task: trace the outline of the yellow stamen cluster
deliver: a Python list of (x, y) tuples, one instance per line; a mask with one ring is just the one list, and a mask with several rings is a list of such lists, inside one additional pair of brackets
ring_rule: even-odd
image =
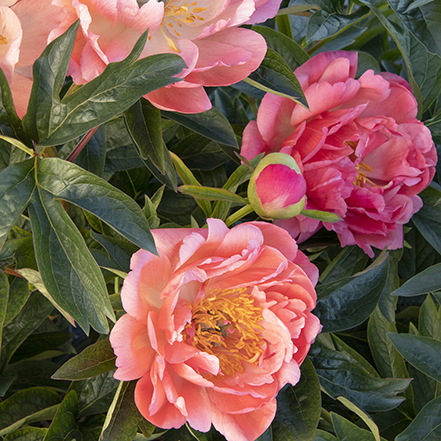
[[(360, 164), (355, 165), (356, 171), (357, 169), (357, 174), (355, 179), (354, 184), (358, 186), (361, 186), (367, 182), (374, 186), (378, 187), (380, 186), (373, 182), (367, 177), (367, 173), (373, 172), (373, 169), (367, 164), (363, 162), (358, 163)], [(354, 163), (357, 158), (355, 154), (355, 149), (357, 148), (359, 141), (345, 141), (344, 144), (350, 147), (354, 150), (354, 153), (350, 155), (350, 158)]]
[(232, 376), (243, 371), (243, 362), (251, 363), (257, 365), (260, 357), (263, 353), (261, 346), (263, 340), (261, 332), (264, 328), (259, 324), (262, 320), (262, 311), (246, 288), (238, 289), (213, 290), (192, 307), (192, 322), (184, 330), (184, 337), (195, 347), (207, 353), (219, 357), (221, 376)]
[(190, 3), (186, 2), (182, 5), (183, 1), (182, 1), (176, 5), (169, 0), (165, 7), (163, 20), (160, 29), (166, 40), (168, 45), (175, 51), (180, 52), (173, 40), (169, 37), (163, 29), (165, 25), (171, 28), (177, 38), (181, 36), (179, 32), (175, 28), (176, 23), (180, 29), (184, 24), (190, 24), (195, 22), (195, 20), (204, 21), (204, 18), (198, 15), (196, 15), (206, 10), (206, 7), (197, 7), (197, 1)]
[(0, 44), (6, 44), (8, 43), (7, 38), (2, 35), (0, 35)]

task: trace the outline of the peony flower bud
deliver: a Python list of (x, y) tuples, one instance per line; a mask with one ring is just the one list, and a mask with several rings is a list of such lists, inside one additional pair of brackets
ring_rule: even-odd
[(300, 214), (305, 204), (306, 182), (297, 163), (293, 157), (283, 153), (271, 153), (261, 160), (254, 172), (250, 180), (248, 188), (248, 198), (251, 205), (257, 214), (264, 219), (284, 219), (291, 218)]

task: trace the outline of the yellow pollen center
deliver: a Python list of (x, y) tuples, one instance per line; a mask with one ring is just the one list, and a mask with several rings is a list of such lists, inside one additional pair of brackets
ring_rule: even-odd
[(6, 44), (8, 43), (7, 38), (2, 35), (0, 35), (0, 44)]
[(184, 338), (196, 348), (202, 351), (215, 356), (219, 359), (221, 376), (232, 376), (243, 371), (243, 362), (248, 362), (258, 366), (260, 356), (264, 353), (261, 344), (263, 340), (261, 332), (264, 328), (259, 324), (262, 320), (262, 308), (255, 301), (250, 293), (246, 293), (247, 288), (237, 289), (213, 290), (192, 307), (192, 321), (184, 329)]
[(206, 7), (197, 7), (197, 1), (190, 3), (182, 1), (176, 5), (171, 3), (171, 0), (169, 0), (164, 9), (164, 15), (160, 29), (166, 40), (168, 45), (175, 51), (180, 52), (175, 43), (166, 33), (164, 30), (164, 26), (169, 27), (176, 37), (180, 37), (181, 35), (175, 27), (181, 28), (185, 24), (190, 24), (195, 22), (195, 20), (204, 21), (204, 18), (198, 15), (196, 15), (206, 10)]

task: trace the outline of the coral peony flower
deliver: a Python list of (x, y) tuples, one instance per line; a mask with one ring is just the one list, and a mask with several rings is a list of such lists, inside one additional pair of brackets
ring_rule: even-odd
[(150, 93), (146, 96), (157, 108), (188, 113), (197, 113), (211, 108), (211, 104), (202, 86), (215, 86), (228, 85), (242, 80), (258, 67), (266, 52), (266, 43), (262, 36), (248, 29), (238, 29), (239, 25), (269, 18), (277, 12), (281, 0), (196, 0), (192, 2), (177, 0), (139, 2), (141, 6), (134, 0), (53, 0), (53, 4), (62, 8), (67, 15), (62, 25), (56, 30), (56, 34), (62, 34), (75, 20), (80, 19), (81, 27), (75, 45), (68, 73), (76, 84), (84, 84), (99, 75), (109, 62), (119, 61), (126, 57), (141, 34), (148, 29), (149, 38), (141, 57), (161, 53), (179, 54), (185, 61), (188, 67), (179, 75), (185, 80)]
[(117, 356), (115, 378), (126, 381), (139, 378), (135, 391), (135, 402), (141, 413), (154, 425), (164, 428), (178, 428), (187, 421), (195, 430), (208, 431), (212, 425), (230, 441), (254, 440), (269, 427), (275, 413), (277, 392), (287, 383), (295, 384), (299, 379), (299, 368), (320, 328), (319, 320), (309, 312), (315, 307), (316, 295), (313, 286), (318, 278), (317, 270), (297, 248), (296, 243), (285, 230), (268, 223), (254, 222), (241, 224), (229, 230), (221, 220), (208, 219), (208, 229), (161, 229), (153, 231), (160, 257), (143, 250), (134, 254), (131, 261), (131, 271), (125, 280), (121, 295), (126, 314), (119, 319), (111, 332), (110, 341)]
[[(249, 160), (261, 153), (282, 152), (293, 156), (302, 167), (307, 186), (307, 209), (321, 210), (338, 214), (343, 220), (333, 224), (323, 223), (328, 230), (334, 230), (338, 235), (342, 246), (356, 244), (372, 257), (374, 252), (371, 247), (396, 249), (403, 245), (403, 226), (423, 204), (418, 195), (431, 181), (435, 172), (436, 152), (429, 129), (416, 119), (417, 103), (407, 82), (397, 75), (386, 73), (376, 74), (370, 69), (356, 80), (357, 53), (338, 51), (318, 54), (295, 71), (309, 104), (309, 111), (290, 100), (269, 94), (263, 98), (256, 121), (251, 121), (244, 131), (242, 154)], [(291, 219), (277, 221), (277, 224), (285, 228), (299, 241), (305, 240), (322, 226), (322, 222), (299, 215)]]
[(251, 205), (258, 215), (265, 219), (285, 219), (293, 217), (300, 214), (305, 204), (305, 200), (306, 184), (299, 167), (295, 160), (289, 155), (282, 153), (271, 153), (261, 160), (253, 173), (248, 186), (248, 198)]

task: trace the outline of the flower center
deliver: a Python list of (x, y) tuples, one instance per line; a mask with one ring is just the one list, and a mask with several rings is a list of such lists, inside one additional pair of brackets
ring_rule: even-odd
[(218, 358), (220, 363), (220, 376), (232, 376), (238, 372), (243, 372), (243, 361), (258, 365), (258, 361), (263, 352), (261, 345), (263, 340), (261, 332), (264, 328), (258, 323), (262, 321), (262, 308), (258, 306), (250, 293), (246, 293), (247, 288), (240, 289), (229, 289), (221, 290), (215, 289), (193, 306), (192, 313), (192, 321), (186, 326), (184, 338), (197, 348)]
[(175, 5), (169, 0), (164, 9), (164, 15), (160, 29), (170, 47), (175, 51), (180, 52), (173, 40), (164, 31), (166, 25), (174, 35), (179, 38), (181, 35), (176, 28), (181, 28), (185, 24), (189, 24), (193, 23), (197, 20), (204, 21), (204, 18), (198, 15), (201, 12), (205, 11), (206, 7), (197, 7), (197, 1), (190, 3), (181, 1)]
[(8, 44), (8, 42), (7, 38), (0, 34), (0, 44)]

